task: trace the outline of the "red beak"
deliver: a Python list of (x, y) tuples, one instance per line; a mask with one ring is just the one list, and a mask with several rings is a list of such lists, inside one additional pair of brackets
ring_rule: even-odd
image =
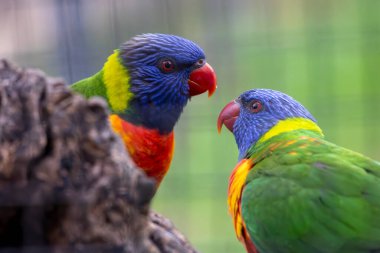
[(217, 122), (217, 129), (220, 134), (223, 124), (227, 127), (226, 128), (233, 132), (233, 128), (234, 124), (240, 113), (240, 105), (234, 100), (230, 102), (222, 109), (222, 110), (219, 115)]
[(195, 96), (200, 94), (203, 93), (208, 90), (208, 94), (209, 98), (215, 91), (217, 87), (217, 81), (216, 75), (212, 67), (207, 63), (206, 63), (201, 67), (196, 69), (191, 72), (188, 80), (189, 90), (190, 96)]

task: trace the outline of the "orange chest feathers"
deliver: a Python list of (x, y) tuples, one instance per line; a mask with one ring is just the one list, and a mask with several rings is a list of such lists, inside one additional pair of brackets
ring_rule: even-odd
[(230, 177), (228, 191), (228, 203), (229, 211), (232, 217), (235, 230), (237, 237), (245, 246), (248, 253), (258, 253), (258, 252), (251, 239), (246, 228), (245, 224), (243, 220), (241, 207), (242, 193), (248, 174), (254, 163), (249, 159), (243, 159), (237, 164), (232, 173)]
[(174, 133), (172, 132), (166, 135), (160, 134), (159, 131), (145, 128), (140, 126), (136, 126), (123, 120), (116, 115), (112, 115), (109, 117), (112, 129), (121, 136), (127, 150), (137, 166), (144, 170), (147, 175), (156, 179), (159, 185), (169, 168), (173, 156), (174, 144)]

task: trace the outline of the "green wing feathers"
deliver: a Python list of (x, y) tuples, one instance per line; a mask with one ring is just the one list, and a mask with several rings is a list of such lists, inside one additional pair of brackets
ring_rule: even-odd
[(99, 72), (92, 76), (79, 81), (71, 85), (71, 89), (87, 98), (89, 98), (95, 96), (100, 96), (104, 98), (107, 98), (106, 93), (106, 88), (103, 81), (103, 70), (99, 71)]
[(295, 253), (324, 252), (329, 253), (340, 252), (344, 253), (375, 252), (380, 252), (380, 164), (362, 155), (335, 145), (319, 138), (298, 136), (293, 132), (288, 132), (275, 137), (251, 151), (251, 159), (255, 160), (256, 164), (248, 175), (242, 198), (242, 216), (248, 231), (254, 243), (261, 253), (275, 253), (288, 252)]

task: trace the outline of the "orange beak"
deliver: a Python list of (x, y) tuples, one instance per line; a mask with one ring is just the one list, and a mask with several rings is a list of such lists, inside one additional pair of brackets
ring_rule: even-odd
[(234, 100), (230, 102), (222, 109), (222, 110), (219, 115), (217, 122), (217, 125), (218, 133), (220, 133), (223, 125), (232, 132), (233, 132), (233, 127), (236, 120), (239, 116), (240, 112), (240, 105)]
[(195, 96), (203, 93), (208, 90), (208, 95), (210, 98), (215, 91), (217, 87), (217, 80), (216, 75), (212, 67), (207, 63), (206, 63), (201, 67), (196, 69), (191, 72), (188, 80), (189, 90), (190, 96)]

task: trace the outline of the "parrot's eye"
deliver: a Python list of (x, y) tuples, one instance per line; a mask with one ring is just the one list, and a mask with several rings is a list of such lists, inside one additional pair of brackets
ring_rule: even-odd
[(196, 62), (196, 66), (201, 67), (205, 64), (205, 59), (200, 59)]
[(159, 67), (162, 72), (164, 73), (168, 73), (172, 72), (175, 68), (175, 65), (173, 61), (169, 59), (164, 59), (166, 60), (162, 60), (159, 64)]
[(249, 108), (251, 112), (256, 113), (261, 111), (263, 107), (260, 101), (256, 100), (255, 100), (250, 103), (249, 104)]

